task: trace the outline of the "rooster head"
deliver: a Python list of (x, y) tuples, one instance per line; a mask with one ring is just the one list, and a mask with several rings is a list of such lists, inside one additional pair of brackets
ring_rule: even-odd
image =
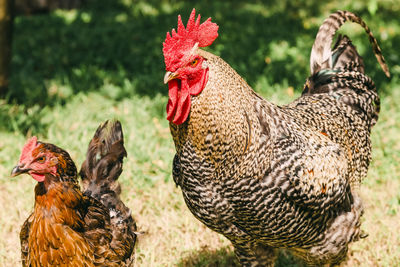
[(39, 142), (35, 136), (27, 141), (22, 150), (18, 165), (14, 167), (11, 173), (11, 176), (16, 176), (26, 172), (39, 182), (44, 182), (47, 176), (53, 179), (60, 179), (71, 178), (75, 180), (77, 173), (75, 165), (67, 152), (56, 146), (55, 145)]
[(178, 30), (172, 29), (172, 37), (169, 31), (163, 44), (163, 51), (166, 68), (166, 73), (164, 77), (164, 83), (168, 83), (169, 91), (169, 98), (167, 106), (167, 119), (174, 124), (182, 124), (188, 117), (190, 110), (191, 103), (190, 96), (199, 94), (204, 88), (208, 80), (208, 67), (204, 64), (205, 59), (198, 54), (197, 48), (211, 45), (218, 36), (218, 25), (211, 22), (211, 17), (200, 25), (200, 14), (196, 20), (195, 9), (193, 9), (189, 18), (186, 28), (183, 24), (180, 16), (178, 16)]

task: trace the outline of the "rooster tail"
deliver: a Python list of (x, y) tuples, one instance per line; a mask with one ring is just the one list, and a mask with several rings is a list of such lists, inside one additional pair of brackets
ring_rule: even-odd
[[(388, 66), (386, 64), (380, 48), (375, 38), (369, 28), (363, 20), (355, 14), (348, 11), (341, 11), (339, 10), (328, 17), (323, 23), (319, 29), (314, 43), (312, 49), (310, 59), (310, 66), (311, 74), (314, 74), (321, 70), (326, 69), (333, 69), (333, 60), (331, 46), (333, 37), (337, 31), (346, 21), (350, 21), (359, 24), (365, 31), (367, 33), (375, 55), (380, 65), (387, 77), (390, 77)], [(349, 60), (353, 59), (350, 56)]]
[(118, 121), (106, 121), (98, 127), (91, 141), (90, 141), (85, 160), (81, 167), (80, 174), (82, 181), (84, 194), (92, 197), (96, 199), (109, 209), (110, 213), (111, 224), (113, 228), (113, 236), (119, 236), (125, 234), (130, 235), (130, 238), (135, 238), (136, 225), (131, 215), (131, 211), (120, 199), (120, 193), (121, 191), (119, 182), (117, 181), (122, 171), (123, 162), (123, 158), (127, 156), (125, 148), (121, 123)]
[(368, 35), (376, 57), (386, 75), (390, 77), (389, 71), (382, 54), (380, 48), (370, 30), (363, 20), (351, 12), (345, 11), (338, 11), (328, 17), (321, 26), (315, 40), (314, 44), (312, 48), (310, 61), (311, 75), (307, 80), (303, 91), (303, 95), (326, 93), (332, 94), (336, 98), (343, 102), (357, 112), (363, 120), (368, 121), (368, 124), (371, 128), (377, 122), (380, 109), (380, 102), (374, 82), (368, 76), (364, 74), (364, 64), (363, 60), (352, 43), (349, 37), (340, 35), (339, 36), (333, 48), (331, 49), (332, 39), (337, 30), (347, 21), (351, 21), (360, 24), (365, 30)]

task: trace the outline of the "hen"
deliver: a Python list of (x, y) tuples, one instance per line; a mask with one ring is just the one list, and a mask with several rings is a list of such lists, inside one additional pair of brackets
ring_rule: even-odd
[(340, 11), (332, 14), (321, 26), (312, 49), (311, 58), (311, 74), (306, 83), (302, 96), (289, 105), (277, 106), (262, 98), (222, 59), (199, 48), (211, 45), (218, 35), (218, 26), (209, 19), (200, 25), (200, 16), (196, 17), (193, 9), (186, 28), (178, 16), (178, 30), (168, 34), (163, 44), (163, 50), (167, 73), (163, 79), (169, 88), (169, 98), (167, 106), (167, 117), (176, 149), (176, 154), (173, 161), (173, 178), (176, 184), (181, 187), (186, 204), (196, 218), (215, 231), (224, 235), (232, 242), (238, 259), (243, 266), (273, 266), (278, 248), (287, 248), (310, 265), (337, 264), (345, 259), (349, 243), (365, 236), (360, 230), (360, 218), (363, 212), (362, 202), (357, 193), (357, 188), (367, 172), (371, 157), (370, 130), (378, 119), (379, 99), (374, 83), (364, 72), (363, 61), (347, 36), (339, 37), (335, 45), (331, 48), (332, 37), (344, 22), (352, 21), (361, 25), (367, 33), (375, 54), (388, 77), (388, 70), (376, 40), (364, 22), (352, 12)]
[(99, 126), (88, 148), (86, 159), (82, 166), (80, 173), (83, 181), (83, 193), (80, 189), (77, 178), (77, 169), (69, 154), (64, 150), (52, 144), (37, 141), (37, 137), (33, 137), (24, 145), (18, 165), (12, 171), (12, 177), (26, 172), (39, 182), (35, 188), (35, 204), (33, 212), (24, 223), (20, 234), (23, 266), (131, 266), (134, 258), (134, 247), (136, 240), (135, 230), (136, 226), (130, 211), (119, 198), (120, 188), (117, 180), (122, 171), (123, 158), (127, 155), (123, 143), (123, 135), (121, 125), (118, 121), (108, 121)]

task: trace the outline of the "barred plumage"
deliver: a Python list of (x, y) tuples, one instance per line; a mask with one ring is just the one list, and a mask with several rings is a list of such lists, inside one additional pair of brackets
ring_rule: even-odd
[[(196, 218), (212, 229), (226, 236), (235, 247), (235, 252), (243, 266), (274, 266), (277, 248), (287, 248), (310, 265), (337, 264), (345, 259), (349, 243), (360, 239), (360, 218), (363, 212), (362, 202), (357, 193), (357, 187), (367, 173), (371, 155), (370, 130), (378, 119), (379, 107), (379, 98), (372, 80), (364, 74), (363, 61), (347, 36), (339, 37), (335, 47), (331, 49), (332, 36), (346, 20), (357, 22), (367, 31), (378, 59), (386, 73), (388, 72), (379, 48), (369, 29), (359, 17), (347, 11), (338, 11), (325, 20), (318, 33), (311, 56), (311, 74), (306, 83), (302, 96), (289, 105), (277, 106), (265, 100), (255, 93), (239, 75), (222, 59), (201, 49), (191, 50), (184, 56), (198, 58), (201, 63), (201, 71), (207, 71), (206, 84), (199, 94), (190, 96), (190, 116), (181, 124), (170, 123), (171, 132), (177, 151), (173, 164), (173, 179), (181, 188), (187, 205)], [(168, 72), (164, 81), (190, 79), (194, 71), (184, 61), (180, 69)], [(170, 90), (175, 90), (180, 83), (170, 83)]]
[(361, 18), (354, 14), (348, 11), (342, 11), (340, 10), (330, 15), (325, 21), (324, 21), (319, 30), (312, 48), (310, 59), (310, 69), (312, 74), (322, 69), (332, 67), (331, 46), (333, 37), (336, 32), (346, 21), (350, 21), (359, 24), (365, 31), (367, 33), (375, 55), (384, 72), (387, 77), (390, 77), (390, 73), (386, 64), (380, 48), (375, 38), (369, 28), (366, 24)]

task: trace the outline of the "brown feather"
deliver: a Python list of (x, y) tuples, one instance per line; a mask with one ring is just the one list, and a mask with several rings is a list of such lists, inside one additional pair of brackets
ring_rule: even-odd
[(85, 170), (89, 177), (83, 176), (84, 180), (96, 194), (91, 195), (87, 190), (83, 194), (77, 182), (77, 175), (76, 168), (67, 152), (51, 144), (40, 143), (37, 148), (40, 152), (47, 151), (57, 159), (57, 177), (50, 174), (45, 174), (45, 181), (38, 184), (35, 188), (35, 206), (33, 212), (24, 223), (20, 233), (22, 262), (23, 266), (131, 266), (133, 262), (133, 250), (136, 239), (134, 232), (136, 227), (128, 209), (119, 198), (120, 188), (117, 180), (122, 170), (122, 160), (126, 153), (123, 143), (122, 129), (119, 122), (106, 122), (99, 127), (94, 138), (89, 146), (87, 162), (91, 163), (86, 165)]

